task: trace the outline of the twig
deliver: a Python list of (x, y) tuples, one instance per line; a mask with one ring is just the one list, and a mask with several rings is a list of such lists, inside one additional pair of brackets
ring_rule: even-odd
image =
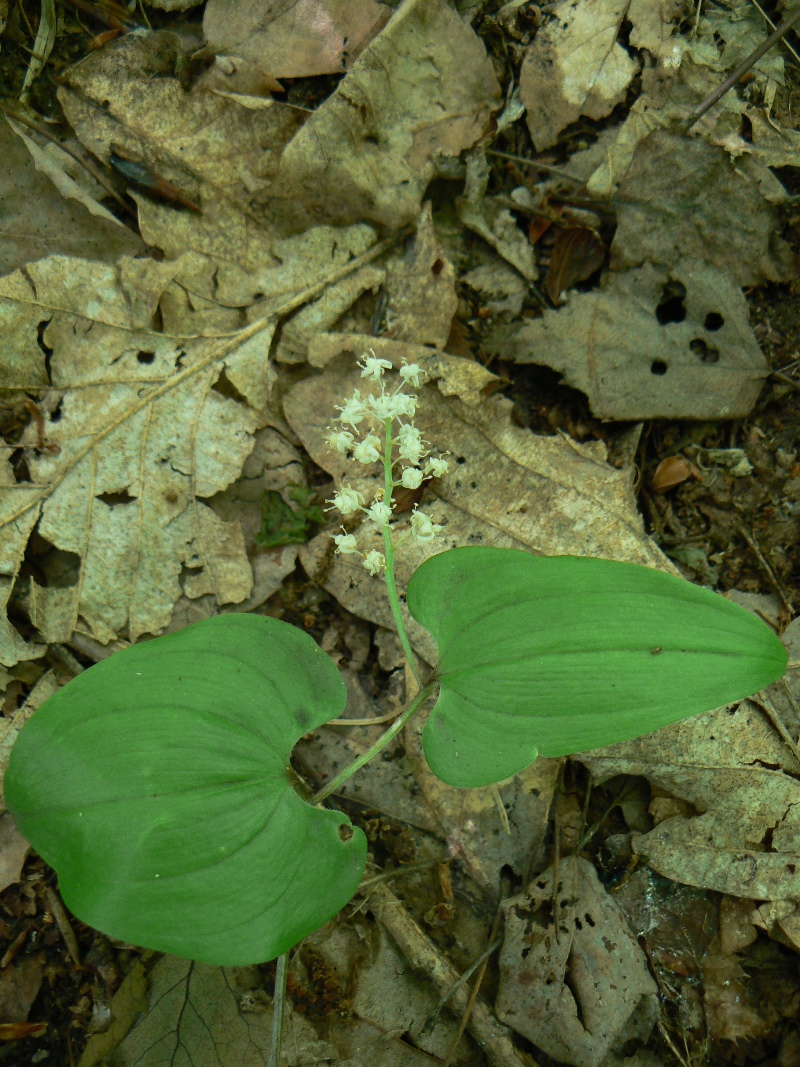
[(502, 912), (501, 908), (498, 908), (490, 937), (492, 943), (482, 955), (479, 970), (466, 1008), (459, 1025), (458, 1031), (452, 1043), (443, 1067), (450, 1067), (475, 1005), (491, 953), (502, 943), (503, 937), (497, 938)]
[[(786, 609), (793, 615), (797, 614), (794, 604), (755, 540), (743, 523), (739, 523), (739, 532), (754, 552), (762, 568), (769, 578)], [(797, 11), (800, 12), (800, 6)]]
[[(775, 24), (767, 13), (761, 6), (757, 0), (751, 0), (751, 2), (772, 30), (777, 29)], [(787, 41), (783, 41), (784, 45), (797, 62), (800, 63), (800, 56), (790, 43)]]
[[(472, 975), (489, 957), (503, 942), (503, 938), (496, 938), (461, 975), (456, 982), (442, 998), (427, 1018), (421, 1029), (421, 1034), (427, 1034), (431, 1032), (442, 1010), (455, 993), (467, 982)], [(462, 1028), (455, 1043), (459, 1040), (463, 1032)], [(465, 1020), (461, 1019), (465, 1026)]]
[(579, 186), (585, 185), (585, 179), (575, 177), (567, 172), (556, 166), (532, 159), (492, 149), (487, 149), (485, 154), (505, 159), (536, 168), (542, 171), (553, 174)]
[(278, 1067), (280, 1054), (286, 983), (288, 952), (279, 956), (277, 961), (273, 1005), (273, 1015), (268, 1056), (267, 1067)]
[[(453, 966), (439, 951), (406, 910), (399, 899), (383, 884), (378, 884), (368, 895), (367, 906), (392, 937), (412, 968), (426, 974), (442, 995), (448, 992), (460, 976)], [(499, 1022), (484, 1003), (478, 999), (469, 1017), (468, 1028), (485, 1053), (491, 1067), (525, 1067), (536, 1067), (535, 1062), (528, 1056), (524, 1062), (512, 1043), (508, 1028)], [(450, 999), (450, 1010), (460, 1014), (467, 1010), (469, 999), (467, 992), (462, 987)]]
[(774, 32), (723, 81), (719, 87), (706, 98), (692, 113), (684, 131), (689, 132), (699, 120), (725, 95), (732, 89), (745, 74), (800, 20), (800, 5)]
[(766, 694), (762, 692), (750, 698), (750, 701), (763, 710), (766, 716), (800, 765), (800, 750), (780, 717), (779, 713)]
[(54, 889), (47, 885), (45, 890), (48, 904), (66, 945), (70, 957), (77, 967), (81, 967), (80, 955), (77, 940), (64, 907)]

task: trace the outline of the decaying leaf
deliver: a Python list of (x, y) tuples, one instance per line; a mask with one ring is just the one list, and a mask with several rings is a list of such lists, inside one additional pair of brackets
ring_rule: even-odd
[(555, 144), (560, 131), (583, 115), (596, 119), (604, 118), (621, 101), (639, 66), (617, 39), (621, 25), (627, 13), (630, 0), (565, 0), (552, 10), (550, 19), (538, 33), (526, 54), (520, 74), (520, 97), (526, 109), (528, 127), (536, 149), (540, 151)]
[(676, 814), (661, 821), (651, 832), (633, 836), (633, 849), (650, 867), (674, 881), (755, 900), (795, 900), (800, 898), (800, 851), (797, 846), (800, 820), (800, 789), (797, 762), (763, 713), (749, 700), (736, 706), (717, 710), (666, 728), (654, 736), (603, 749), (582, 758), (598, 782), (620, 773), (641, 774), (671, 795), (689, 802), (700, 814), (693, 816)]
[[(742, 286), (789, 280), (796, 270), (787, 245), (777, 236), (778, 222), (775, 207), (764, 199), (757, 186), (737, 169), (725, 151), (699, 138), (692, 139), (658, 129), (638, 144), (633, 160), (619, 188), (618, 226), (611, 249), (611, 268), (616, 271), (639, 266), (646, 262), (672, 270), (688, 260), (703, 263), (726, 274), (731, 283)], [(736, 203), (735, 220), (730, 219), (729, 204)]]
[(683, 261), (668, 272), (649, 265), (620, 274), (607, 274), (599, 290), (572, 294), (564, 308), (545, 310), (543, 317), (499, 330), (490, 343), (490, 350), (516, 361), (550, 366), (564, 375), (564, 382), (586, 393), (594, 414), (603, 419), (688, 418), (693, 419), (742, 417), (751, 412), (769, 368), (748, 322), (747, 305), (741, 292), (728, 275), (705, 264)]
[(350, 68), (369, 42), (381, 29), (392, 13), (391, 6), (367, 0), (278, 0), (210, 0), (204, 11), (203, 28), (208, 47), (215, 52), (244, 58), (275, 78), (295, 78), (339, 73)]
[(396, 229), (416, 218), (424, 191), (437, 170), (437, 159), (457, 156), (476, 142), (486, 130), (492, 112), (500, 107), (500, 89), (481, 40), (444, 0), (410, 0), (400, 8), (377, 38), (369, 45), (336, 91), (314, 112), (283, 153), (276, 194), (290, 201), (299, 200), (313, 216), (343, 222), (367, 220)]
[(134, 255), (144, 247), (141, 239), (135, 233), (117, 224), (90, 214), (84, 205), (75, 200), (65, 200), (51, 180), (38, 170), (28, 150), (5, 122), (0, 122), (0, 157), (4, 161), (0, 173), (0, 199), (3, 209), (0, 225), (0, 277), (28, 263), (56, 253), (86, 257), (113, 263), (122, 254)]
[(587, 227), (570, 227), (560, 231), (555, 241), (546, 278), (546, 289), (553, 303), (557, 306), (563, 302), (564, 294), (578, 282), (586, 280), (600, 268), (605, 260), (606, 248), (595, 232)]
[(651, 1027), (657, 1015), (656, 985), (647, 968), (647, 962), (616, 903), (602, 886), (592, 865), (581, 857), (562, 860), (557, 874), (550, 867), (521, 894), (505, 902), (505, 939), (500, 958), (500, 983), (496, 1006), (498, 1017), (557, 1060), (578, 1067), (597, 1067), (614, 1047), (634, 1011), (651, 1008)]
[[(5, 337), (4, 382), (21, 390), (47, 386), (45, 355), (37, 343), (38, 329), (53, 358), (48, 372), (53, 384), (42, 404), (50, 450), (40, 450), (35, 425), (23, 440), (32, 484), (12, 484), (4, 494), (2, 532), (10, 580), (35, 522), (40, 536), (75, 558), (76, 572), (58, 585), (30, 587), (30, 616), (47, 641), (65, 641), (79, 625), (103, 643), (127, 628), (131, 639), (165, 628), (182, 586), (190, 598), (213, 592), (219, 603), (244, 601), (253, 585), (239, 522), (225, 523), (202, 500), (226, 488), (238, 476), (267, 403), (270, 386), (267, 346), (273, 326), (255, 327), (246, 343), (191, 340), (196, 328), (191, 310), (183, 306), (182, 332), (168, 333), (153, 327), (157, 310), (176, 327), (179, 316), (166, 313), (172, 296), (181, 305), (181, 268), (191, 276), (198, 259), (191, 254), (170, 264), (123, 258), (116, 268), (56, 255), (0, 280)], [(2, 656), (9, 665), (25, 654), (9, 631)], [(242, 399), (240, 403), (215, 387), (223, 372)]]

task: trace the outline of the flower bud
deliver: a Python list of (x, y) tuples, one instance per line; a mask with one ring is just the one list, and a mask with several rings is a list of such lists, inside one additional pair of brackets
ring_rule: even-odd
[(423, 513), (415, 509), (411, 517), (411, 530), (412, 534), (416, 540), (422, 543), (428, 543), (434, 540), (443, 528), (442, 525), (433, 523), (431, 519)]
[(379, 526), (384, 526), (388, 524), (392, 516), (392, 509), (386, 504), (381, 501), (375, 501), (367, 511), (368, 516)]
[(335, 493), (334, 497), (326, 502), (331, 504), (344, 515), (350, 514), (358, 510), (364, 504), (364, 499), (362, 494), (348, 486), (344, 485)]
[(353, 445), (355, 439), (352, 433), (345, 431), (335, 431), (331, 429), (326, 439), (328, 446), (341, 454), (345, 454)]
[(379, 381), (385, 370), (392, 370), (392, 363), (388, 360), (379, 358), (372, 354), (365, 357), (363, 363), (359, 362), (359, 366), (363, 367), (361, 377), (365, 377), (374, 382)]
[(420, 387), (420, 375), (424, 373), (419, 365), (415, 364), (409, 364), (405, 363), (400, 369), (399, 374), (404, 383), (410, 382), (414, 388)]
[(421, 485), (423, 478), (423, 472), (419, 469), (410, 465), (403, 470), (401, 478), (401, 483), (405, 488), (412, 489), (416, 489)]
[(425, 467), (425, 474), (434, 477), (440, 477), (449, 471), (449, 463), (444, 459), (440, 457), (431, 457), (428, 461)]
[(366, 405), (362, 402), (359, 389), (355, 389), (352, 398), (345, 398), (344, 406), (335, 406), (342, 413), (337, 417), (337, 421), (356, 427), (364, 418), (368, 412)]
[(371, 550), (364, 558), (362, 562), (363, 567), (368, 570), (370, 574), (374, 576), (378, 574), (381, 570), (385, 569), (386, 564), (384, 554), (376, 550)]
[(358, 553), (357, 538), (352, 534), (342, 533), (333, 536), (336, 547), (336, 551), (342, 554), (347, 554)]
[(367, 464), (375, 462), (381, 458), (380, 448), (381, 444), (380, 438), (373, 434), (368, 434), (355, 448), (353, 453), (354, 459), (360, 463)]

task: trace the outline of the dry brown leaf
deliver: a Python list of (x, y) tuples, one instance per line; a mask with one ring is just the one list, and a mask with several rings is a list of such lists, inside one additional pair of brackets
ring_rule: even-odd
[(26, 839), (20, 834), (10, 813), (6, 811), (0, 815), (0, 892), (4, 891), (8, 886), (18, 883), (21, 877), (22, 869), (30, 847)]
[(585, 227), (570, 227), (559, 232), (554, 244), (551, 258), (546, 277), (546, 289), (553, 303), (557, 306), (564, 302), (565, 295), (576, 283), (588, 279), (603, 265), (606, 254), (606, 247), (594, 231)]
[(558, 1061), (578, 1067), (598, 1067), (615, 1045), (628, 1021), (644, 999), (654, 1008), (651, 1027), (658, 1011), (655, 995), (658, 989), (648, 970), (647, 961), (618, 906), (602, 886), (592, 865), (582, 858), (562, 859), (557, 875), (552, 867), (535, 879), (522, 894), (505, 902), (505, 939), (500, 958), (500, 984), (496, 1005), (498, 1017)]
[[(621, 271), (648, 262), (674, 271), (688, 261), (706, 264), (739, 286), (759, 285), (767, 281), (786, 281), (797, 272), (794, 258), (785, 242), (777, 236), (779, 226), (776, 208), (765, 200), (756, 184), (740, 171), (724, 150), (697, 138), (689, 138), (662, 130), (651, 133), (637, 145), (633, 159), (619, 187), (618, 227), (611, 248), (611, 269)], [(736, 203), (735, 221), (731, 219), (729, 204)]]
[[(192, 598), (213, 592), (219, 603), (243, 601), (253, 586), (239, 522), (225, 523), (199, 497), (211, 497), (234, 481), (253, 446), (253, 433), (264, 420), (271, 382), (267, 348), (273, 325), (255, 326), (249, 339), (214, 344), (196, 336), (208, 320), (185, 304), (185, 291), (177, 279), (202, 273), (199, 258), (191, 254), (170, 264), (122, 258), (117, 268), (64, 257), (51, 257), (0, 280), (6, 336), (4, 382), (17, 389), (34, 389), (52, 380), (42, 404), (47, 437), (55, 450), (39, 450), (37, 426), (30, 423), (20, 444), (24, 449), (33, 485), (10, 483), (3, 493), (0, 527), (10, 585), (34, 522), (42, 538), (76, 557), (77, 571), (66, 584), (45, 587), (31, 582), (29, 608), (32, 620), (47, 641), (64, 641), (79, 627), (104, 644), (127, 628), (131, 639), (165, 628), (181, 589)], [(10, 664), (26, 654), (9, 628), (2, 656)], [(41, 325), (43, 343), (53, 353), (48, 372), (37, 338)], [(241, 402), (215, 387), (223, 373)], [(155, 325), (158, 311), (165, 331)]]
[(385, 314), (385, 329), (387, 336), (398, 341), (408, 341), (443, 349), (449, 336), (458, 301), (455, 288), (455, 272), (445, 253), (433, 227), (431, 203), (426, 201), (419, 218), (414, 239), (405, 253), (390, 259), (387, 270), (386, 287), (387, 304)]
[(540, 29), (525, 55), (520, 75), (520, 97), (526, 109), (528, 127), (537, 152), (556, 144), (560, 131), (583, 115), (596, 119), (604, 118), (624, 97), (628, 86), (640, 67), (617, 40), (621, 25), (627, 14), (630, 0), (565, 0), (552, 10), (550, 20)]
[(653, 735), (581, 756), (598, 782), (619, 774), (643, 775), (664, 791), (690, 803), (701, 814), (691, 817), (676, 815), (661, 822), (649, 833), (632, 835), (633, 850), (653, 869), (674, 881), (747, 899), (764, 900), (800, 900), (800, 802), (799, 765), (763, 713), (752, 702), (745, 701), (735, 707), (720, 709), (666, 728)]
[(378, 3), (374, 0), (210, 0), (205, 9), (203, 27), (207, 45), (214, 52), (245, 58), (275, 78), (295, 78), (340, 73), (349, 69), (367, 45), (383, 27), (392, 13), (391, 6)]
[(76, 200), (65, 200), (49, 178), (37, 170), (28, 150), (5, 122), (0, 122), (0, 157), (4, 161), (0, 171), (0, 199), (3, 209), (0, 225), (0, 277), (25, 264), (56, 253), (90, 257), (99, 261), (114, 261), (122, 254), (134, 255), (144, 248), (141, 239), (130, 230), (92, 215)]
[(300, 201), (316, 219), (345, 222), (367, 220), (395, 229), (416, 219), (426, 187), (437, 172), (437, 158), (456, 157), (485, 134), (492, 112), (500, 107), (500, 89), (482, 41), (445, 0), (407, 0), (366, 50), (332, 95), (312, 114), (282, 154), (277, 192), (288, 202)]
[(749, 413), (757, 399), (769, 368), (748, 322), (747, 306), (740, 289), (723, 273), (703, 264), (684, 261), (668, 273), (648, 265), (621, 274), (607, 273), (599, 290), (573, 294), (563, 308), (545, 310), (544, 317), (501, 329), (489, 342), (489, 350), (517, 362), (547, 365), (563, 374), (565, 383), (586, 393), (594, 414), (603, 419), (689, 418), (702, 419), (742, 417)]
[(695, 469), (691, 463), (683, 456), (668, 456), (659, 463), (652, 477), (651, 486), (654, 492), (662, 494), (686, 481), (692, 476)]

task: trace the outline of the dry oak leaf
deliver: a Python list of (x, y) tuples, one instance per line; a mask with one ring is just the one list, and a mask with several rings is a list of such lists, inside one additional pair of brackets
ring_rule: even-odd
[(210, 256), (218, 266), (218, 300), (237, 306), (248, 305), (259, 290), (246, 276), (279, 264), (270, 247), (283, 222), (269, 208), (269, 195), (282, 150), (304, 120), (303, 112), (278, 102), (268, 109), (252, 110), (200, 86), (187, 93), (174, 75), (180, 51), (176, 35), (163, 31), (142, 36), (130, 34), (93, 53), (63, 74), (59, 98), (69, 122), (83, 145), (107, 164), (113, 149), (148, 165), (160, 176), (174, 183), (202, 207), (202, 214), (179, 210), (137, 193), (141, 233), (146, 243), (162, 249), (171, 259), (191, 250)]
[(370, 221), (394, 230), (416, 219), (427, 184), (436, 176), (438, 159), (456, 156), (476, 143), (486, 130), (492, 113), (501, 106), (500, 88), (482, 41), (445, 0), (407, 0), (362, 54), (335, 91), (310, 117), (283, 152), (275, 194), (291, 202), (300, 201), (316, 220), (335, 222)]
[(505, 938), (499, 962), (500, 982), (496, 1006), (497, 1016), (556, 1060), (577, 1067), (598, 1067), (614, 1046), (627, 1022), (644, 998), (653, 999), (658, 987), (648, 971), (647, 962), (618, 905), (602, 886), (593, 865), (581, 858), (563, 859), (557, 872), (551, 867), (531, 883), (523, 893), (505, 902)]
[(217, 54), (224, 53), (246, 59), (274, 78), (295, 78), (326, 74), (337, 74), (349, 69), (366, 46), (385, 24), (392, 13), (391, 7), (371, 0), (210, 0), (205, 9), (203, 27), (207, 46)]
[(716, 710), (660, 730), (657, 734), (592, 752), (581, 757), (598, 783), (620, 774), (642, 775), (667, 793), (691, 804), (699, 814), (691, 817), (676, 815), (659, 823), (650, 833), (632, 835), (633, 850), (655, 871), (677, 882), (752, 900), (800, 900), (800, 766), (762, 712), (749, 700), (735, 706)]
[[(776, 235), (780, 227), (776, 207), (764, 199), (757, 185), (742, 173), (724, 150), (698, 138), (688, 138), (659, 129), (640, 142), (619, 189), (618, 225), (611, 248), (611, 270), (622, 271), (648, 262), (671, 270), (690, 260), (726, 274), (736, 286), (760, 285), (767, 281), (787, 281), (797, 273), (796, 262), (787, 244)], [(735, 225), (731, 223), (729, 204), (736, 203)]]
[(539, 31), (526, 53), (520, 73), (520, 98), (526, 109), (527, 124), (536, 150), (541, 151), (555, 144), (561, 131), (583, 115), (595, 119), (604, 118), (624, 97), (627, 89), (640, 66), (617, 40), (621, 26), (627, 14), (630, 0), (567, 0), (552, 11), (550, 20)]
[(648, 264), (621, 274), (607, 273), (600, 288), (586, 293), (572, 293), (564, 307), (546, 310), (541, 318), (500, 328), (490, 340), (487, 349), (515, 361), (549, 366), (564, 376), (564, 382), (586, 394), (594, 414), (603, 419), (637, 420), (651, 418), (715, 419), (747, 416), (757, 400), (769, 368), (748, 321), (747, 304), (739, 288), (723, 273), (701, 262), (685, 261), (668, 272)]
[[(132, 641), (165, 628), (182, 589), (192, 598), (213, 592), (219, 603), (242, 601), (249, 595), (253, 580), (239, 523), (224, 523), (203, 500), (224, 489), (239, 475), (263, 416), (272, 380), (267, 354), (273, 324), (260, 322), (228, 340), (215, 342), (193, 336), (191, 313), (186, 315), (184, 335), (166, 334), (156, 326), (160, 307), (178, 286), (174, 279), (196, 256), (168, 263), (123, 258), (116, 267), (56, 255), (0, 280), (0, 318), (6, 343), (0, 369), (5, 385), (22, 390), (43, 389), (44, 434), (55, 450), (41, 449), (35, 424), (28, 425), (21, 443), (32, 480), (4, 487), (0, 515), (0, 555), (8, 585), (14, 581), (29, 534), (36, 522), (39, 535), (63, 552), (73, 553), (81, 563), (74, 585), (46, 587), (31, 582), (29, 610), (34, 624), (48, 642), (66, 641), (78, 626), (103, 644), (125, 630)], [(0, 655), (8, 665), (25, 656), (9, 625)], [(241, 402), (214, 388), (223, 373)]]
[[(444, 542), (422, 545), (413, 540), (406, 541), (397, 556), (398, 585), (403, 592), (415, 569), (430, 556), (453, 546), (476, 544), (522, 549), (545, 555), (572, 554), (624, 560), (671, 570), (670, 564), (645, 534), (628, 472), (608, 466), (603, 443), (580, 444), (566, 437), (538, 437), (511, 422), (511, 401), (495, 394), (470, 405), (430, 384), (421, 388), (415, 423), (437, 450), (450, 452), (450, 472), (434, 483), (421, 507), (437, 522), (445, 525)], [(354, 361), (371, 347), (383, 358), (415, 360), (415, 347), (385, 340), (378, 350), (374, 338), (343, 335), (339, 344), (342, 357), (331, 360), (322, 374), (293, 385), (284, 399), (285, 416), (314, 461), (337, 480), (345, 477), (370, 500), (382, 481), (367, 467), (360, 468), (325, 445), (326, 430), (343, 398), (364, 385)], [(331, 557), (331, 539), (323, 532), (299, 553), (303, 566), (350, 611), (391, 630), (395, 627), (379, 582), (373, 580), (353, 555)], [(406, 616), (411, 642), (427, 662), (435, 662), (435, 648), (429, 633)], [(380, 549), (380, 530), (366, 520), (355, 530), (361, 550)], [(486, 371), (467, 359), (437, 354), (438, 365)], [(398, 535), (404, 532), (408, 517), (399, 516)], [(474, 386), (465, 393), (470, 399), (476, 396)]]

